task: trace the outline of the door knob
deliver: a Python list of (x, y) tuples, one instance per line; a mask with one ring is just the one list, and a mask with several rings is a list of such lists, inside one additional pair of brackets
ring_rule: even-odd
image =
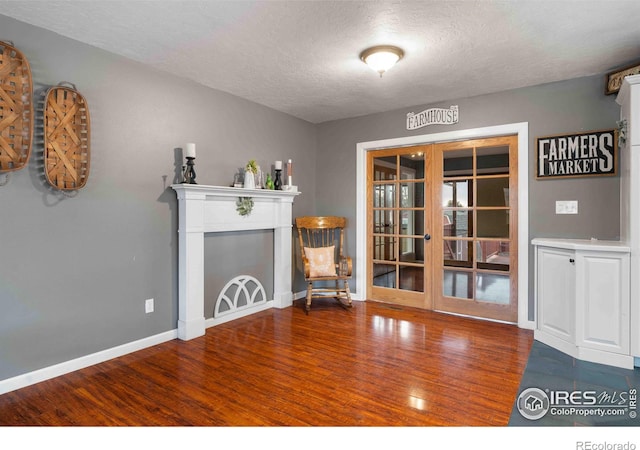
[(429, 241), (431, 238), (430, 234), (425, 234), (424, 237), (425, 241)]

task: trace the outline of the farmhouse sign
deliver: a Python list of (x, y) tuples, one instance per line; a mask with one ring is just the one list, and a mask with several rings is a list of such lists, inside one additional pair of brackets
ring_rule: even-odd
[(603, 131), (594, 131), (570, 135), (537, 138), (537, 178), (552, 178), (615, 175), (617, 171), (617, 141), (614, 130), (607, 130)]
[(407, 114), (407, 130), (414, 130), (428, 125), (441, 124), (448, 125), (458, 123), (459, 118), (458, 107), (457, 105), (449, 107), (449, 109), (439, 108), (433, 108), (425, 110), (416, 114), (412, 112)]

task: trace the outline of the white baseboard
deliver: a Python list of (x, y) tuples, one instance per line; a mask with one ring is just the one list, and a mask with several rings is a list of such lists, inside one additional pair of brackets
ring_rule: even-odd
[(177, 329), (169, 331), (128, 343), (88, 355), (20, 375), (0, 381), (0, 395), (47, 380), (109, 360), (118, 357), (178, 338)]
[(263, 311), (276, 307), (274, 301), (268, 301), (253, 307), (239, 310), (216, 318), (209, 318), (205, 320), (205, 328), (208, 328), (225, 323), (244, 317)]

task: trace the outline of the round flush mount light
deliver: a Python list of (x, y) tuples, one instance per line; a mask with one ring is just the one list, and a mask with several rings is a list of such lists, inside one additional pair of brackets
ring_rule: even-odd
[(404, 56), (403, 50), (396, 46), (384, 45), (369, 48), (363, 51), (360, 55), (360, 59), (375, 71), (379, 73), (380, 77)]

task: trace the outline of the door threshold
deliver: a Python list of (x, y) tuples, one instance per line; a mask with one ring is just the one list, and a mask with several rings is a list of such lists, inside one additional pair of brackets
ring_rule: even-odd
[(505, 321), (496, 319), (489, 318), (458, 313), (440, 310), (432, 310), (436, 312), (456, 316), (465, 318), (474, 319), (492, 322), (510, 325), (518, 325), (518, 323), (516, 322)]

